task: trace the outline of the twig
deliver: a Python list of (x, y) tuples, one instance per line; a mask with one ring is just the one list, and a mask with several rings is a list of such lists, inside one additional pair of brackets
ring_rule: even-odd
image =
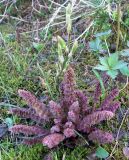
[(117, 146), (118, 146), (118, 142), (120, 131), (122, 127), (127, 115), (129, 111), (129, 107), (126, 112), (127, 113), (125, 113), (120, 126), (118, 130), (115, 142), (115, 144), (114, 148), (113, 148), (111, 153), (110, 154), (110, 155), (106, 160), (110, 159), (113, 155)]
[(84, 29), (86, 30), (75, 40), (79, 40), (88, 30), (89, 32), (89, 30), (94, 23), (94, 21), (92, 21), (88, 27), (89, 28)]
[(9, 4), (8, 2), (7, 4), (4, 11), (2, 18), (0, 19), (0, 23), (2, 23), (2, 22), (7, 15), (6, 14)]
[(53, 15), (48, 24), (47, 23), (46, 31), (44, 39), (45, 40), (47, 36), (49, 28), (51, 24), (54, 20), (64, 5), (67, 4), (68, 0), (66, 1), (65, 2), (65, 3), (58, 8), (55, 12), (54, 14), (53, 12)]
[(125, 89), (128, 85), (129, 83), (129, 79), (127, 75), (126, 85), (125, 83), (125, 85), (120, 91), (120, 92)]

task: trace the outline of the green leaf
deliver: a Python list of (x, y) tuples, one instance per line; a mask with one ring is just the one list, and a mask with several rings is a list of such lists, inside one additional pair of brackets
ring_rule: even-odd
[(90, 41), (89, 43), (90, 49), (94, 51), (98, 51), (102, 49), (101, 40), (98, 38), (97, 37), (94, 41)]
[(108, 30), (110, 31), (102, 32), (95, 34), (95, 37), (99, 37), (106, 36), (110, 35), (111, 31), (112, 30)]
[(94, 67), (94, 69), (101, 70), (101, 71), (105, 71), (109, 70), (106, 66), (100, 65), (96, 65), (98, 66)]
[(117, 61), (119, 62), (115, 65), (117, 66), (115, 66), (111, 69), (117, 70), (115, 69), (120, 69), (128, 65), (127, 64), (127, 63), (121, 60), (122, 61)]
[(115, 54), (111, 54), (108, 58), (108, 63), (111, 68), (115, 66), (118, 62), (118, 58), (119, 58), (117, 53), (113, 53)]
[(113, 79), (115, 79), (118, 74), (118, 71), (116, 70), (111, 70), (107, 71), (107, 74)]
[(108, 68), (108, 63), (107, 59), (109, 58), (105, 57), (99, 57), (100, 63), (104, 66)]
[(109, 154), (104, 148), (100, 147), (98, 147), (96, 151), (96, 156), (99, 158), (106, 158), (110, 155)]
[(58, 42), (58, 59), (61, 64), (65, 63), (64, 62), (64, 57), (62, 52), (62, 48), (60, 44)]
[(127, 41), (127, 45), (129, 48), (129, 41)]
[(79, 41), (75, 40), (72, 47), (71, 52), (73, 55), (75, 53), (78, 47), (78, 42)]
[(71, 6), (70, 2), (66, 8), (66, 20), (67, 30), (68, 34), (70, 34), (72, 27), (72, 21), (71, 17), (72, 11), (72, 4)]
[(7, 124), (8, 128), (12, 127), (13, 125), (13, 120), (12, 119), (8, 117), (8, 118), (5, 119), (5, 123)]
[(124, 49), (126, 50), (123, 50), (120, 52), (122, 56), (124, 56), (129, 57), (129, 49)]
[(33, 42), (33, 46), (39, 53), (44, 47), (44, 45), (40, 43), (37, 43)]
[(58, 38), (58, 43), (60, 44), (61, 48), (66, 50), (66, 43), (63, 39), (63, 37), (62, 39), (59, 35), (57, 38)]
[(70, 2), (66, 8), (66, 14), (70, 14), (71, 16), (72, 12), (72, 4), (71, 6)]
[(120, 72), (124, 75), (129, 76), (129, 68), (126, 66), (124, 66), (124, 67), (120, 69)]

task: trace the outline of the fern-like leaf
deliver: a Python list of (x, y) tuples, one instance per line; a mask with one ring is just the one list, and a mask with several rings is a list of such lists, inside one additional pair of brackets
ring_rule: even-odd
[(117, 109), (121, 106), (121, 103), (118, 101), (116, 101), (112, 103), (106, 108), (105, 109), (114, 113), (115, 113)]
[(44, 103), (40, 102), (31, 92), (23, 90), (18, 90), (19, 96), (23, 98), (23, 100), (25, 100), (29, 106), (33, 108), (39, 116), (46, 120), (50, 119), (49, 118), (48, 114), (49, 114), (47, 109)]
[(114, 141), (114, 138), (112, 134), (111, 133), (100, 130), (96, 130), (92, 132), (91, 132), (88, 137), (90, 139), (88, 140), (95, 141), (102, 144), (106, 143), (110, 143)]
[(50, 111), (54, 118), (59, 118), (63, 117), (63, 111), (60, 105), (55, 102), (51, 100), (49, 103), (49, 105)]
[(75, 137), (76, 137), (76, 135), (74, 129), (68, 128), (64, 129), (64, 132), (63, 132), (66, 138)]
[(61, 84), (61, 92), (63, 97), (63, 101), (64, 105), (68, 107), (69, 105), (73, 105), (71, 104), (76, 101), (76, 96), (75, 91), (76, 85), (74, 72), (72, 68), (70, 67), (69, 67), (64, 76), (64, 78)]
[(80, 112), (79, 102), (77, 101), (76, 101), (69, 107), (69, 111), (72, 111), (76, 113), (77, 114), (81, 113)]
[(81, 107), (83, 115), (85, 113), (86, 113), (89, 108), (88, 105), (88, 99), (87, 98), (83, 92), (79, 90), (76, 90), (77, 98), (78, 96), (79, 106)]
[(68, 128), (75, 129), (75, 125), (70, 121), (69, 121), (65, 123), (64, 127), (65, 129)]
[(110, 111), (97, 111), (93, 113), (88, 115), (82, 120), (80, 124), (80, 128), (81, 130), (85, 130), (87, 128), (99, 123), (104, 120), (108, 120), (112, 118), (114, 115), (114, 113)]
[(69, 111), (68, 114), (68, 120), (76, 124), (79, 123), (80, 119), (79, 120), (79, 115), (76, 113), (72, 111)]
[(30, 138), (24, 139), (22, 143), (27, 145), (30, 146), (37, 144), (42, 143), (42, 138), (44, 137), (37, 138), (33, 137), (35, 138)]
[(18, 107), (20, 108), (14, 108), (10, 109), (10, 111), (11, 113), (23, 118), (27, 118), (37, 122), (40, 123), (38, 122), (42, 123), (40, 122), (44, 123), (44, 119), (43, 119), (34, 113), (29, 109), (22, 108)]
[(51, 130), (50, 128), (51, 133), (57, 133), (55, 132), (59, 133), (61, 130), (60, 126), (59, 125), (55, 125), (53, 126), (52, 126)]
[(109, 94), (104, 100), (102, 103), (100, 108), (103, 109), (107, 108), (109, 106), (116, 96), (118, 96), (119, 92), (119, 90), (117, 89), (113, 89), (115, 90), (112, 90)]
[(11, 132), (16, 134), (23, 133), (23, 134), (28, 136), (29, 135), (35, 135), (42, 134), (40, 135), (47, 134), (48, 134), (48, 131), (41, 128), (37, 126), (33, 126), (23, 125), (16, 125), (14, 126), (9, 129)]
[(58, 144), (64, 140), (65, 138), (66, 137), (62, 134), (56, 133), (52, 133), (54, 134), (47, 135), (47, 136), (43, 138), (42, 143), (47, 146), (49, 147), (47, 148), (52, 148), (58, 146)]
[(100, 82), (97, 82), (95, 87), (94, 96), (94, 102), (98, 103), (100, 99), (101, 93), (101, 89)]

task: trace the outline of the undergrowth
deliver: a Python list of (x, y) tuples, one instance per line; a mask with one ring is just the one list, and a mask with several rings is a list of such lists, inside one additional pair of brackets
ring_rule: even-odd
[[(56, 4), (51, 1), (46, 1), (43, 8), (35, 3), (38, 1), (33, 1), (34, 3), (32, 7), (32, 1), (18, 0), (15, 5), (15, 1), (4, 0), (4, 5), (0, 3), (0, 15), (4, 14), (6, 3), (9, 2), (7, 13), (10, 16), (0, 17), (3, 19), (0, 25), (0, 104), (0, 121), (2, 125), (5, 124), (5, 119), (8, 117), (14, 120), (13, 123), (19, 123), (32, 124), (32, 122), (24, 120), (16, 116), (11, 116), (8, 112), (8, 108), (16, 107), (17, 105), (26, 107), (26, 103), (17, 96), (17, 89), (22, 88), (28, 90), (35, 94), (42, 101), (50, 99), (57, 100), (59, 94), (57, 90), (55, 82), (57, 55), (57, 41), (56, 36), (59, 35), (67, 42), (67, 35), (65, 27), (64, 28), (67, 3), (65, 6), (54, 20), (49, 26), (47, 25), (53, 16), (53, 14), (58, 8), (60, 3), (64, 3), (64, 1), (58, 0)], [(113, 34), (109, 35), (106, 39), (110, 52), (116, 51), (116, 44), (118, 24), (118, 14), (117, 7), (118, 1), (113, 1), (113, 6), (111, 0), (109, 5), (106, 3), (98, 8), (94, 8), (95, 3), (92, 3), (90, 10), (80, 15), (80, 10), (83, 11), (88, 7), (83, 5), (79, 11), (77, 6), (75, 5), (73, 9), (73, 15), (71, 16), (73, 24), (72, 30), (74, 34), (71, 33), (71, 43), (83, 33), (91, 23), (92, 24), (86, 33), (84, 33), (78, 41), (79, 45), (78, 46), (79, 50), (73, 57), (71, 65), (75, 68), (77, 79), (77, 83), (80, 89), (88, 91), (88, 96), (91, 96), (94, 90), (94, 82), (95, 76), (93, 75), (92, 68), (98, 64), (98, 57), (107, 55), (107, 49), (105, 46), (105, 39), (100, 42), (104, 44), (103, 50), (95, 52), (89, 48), (89, 42), (93, 42), (97, 38), (94, 36), (98, 33), (102, 34), (111, 30)], [(5, 160), (15, 160), (13, 159), (22, 160), (26, 159), (29, 160), (41, 160), (50, 151), (41, 145), (37, 145), (30, 147), (20, 144), (19, 143), (19, 139), (12, 138), (8, 132), (0, 141), (0, 159)], [(116, 114), (116, 119), (112, 119), (108, 124), (103, 124), (100, 128), (109, 132), (112, 130), (115, 137), (121, 124), (121, 122), (125, 112), (128, 108), (128, 85), (123, 88), (123, 82), (126, 83), (125, 77), (118, 77), (115, 81), (110, 80), (108, 84), (108, 90), (113, 86), (118, 87), (122, 89), (117, 99), (121, 101), (122, 105)], [(82, 146), (77, 146), (74, 148), (67, 148), (62, 144), (55, 149), (51, 150), (51, 153), (55, 160), (60, 160), (63, 158), (66, 160), (80, 160), (87, 159), (87, 157), (96, 152), (97, 144), (90, 147), (85, 146), (82, 141), (78, 143)], [(123, 0), (120, 13), (121, 20), (120, 25), (119, 50), (128, 49), (128, 45), (127, 44), (129, 40), (128, 32), (129, 24), (129, 7), (127, 2)], [(119, 139), (118, 144), (113, 155), (116, 160), (124, 159), (122, 150), (124, 146), (128, 146), (128, 128), (127, 124), (128, 120), (128, 116), (127, 116), (122, 126), (121, 131), (122, 138)], [(111, 154), (115, 144), (106, 144), (101, 146)], [(20, 39), (18, 36), (16, 29), (20, 33)], [(124, 59), (127, 63), (129, 58), (126, 57)], [(13, 143), (17, 141), (18, 139), (18, 144)], [(58, 23), (64, 21), (61, 25)], [(90, 98), (90, 104), (93, 102)], [(77, 15), (81, 16), (76, 19)], [(49, 30), (45, 30), (47, 26)], [(13, 1), (14, 4), (10, 6)], [(61, 80), (62, 76), (58, 79)], [(41, 46), (42, 50), (39, 50)]]

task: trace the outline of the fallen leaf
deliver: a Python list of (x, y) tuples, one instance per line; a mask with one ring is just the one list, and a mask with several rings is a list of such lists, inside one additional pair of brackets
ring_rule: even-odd
[(129, 147), (124, 147), (123, 149), (123, 153), (127, 159), (128, 157), (129, 159)]
[(100, 147), (97, 148), (96, 152), (96, 156), (99, 158), (106, 158), (110, 155), (109, 154), (105, 149), (100, 146)]

